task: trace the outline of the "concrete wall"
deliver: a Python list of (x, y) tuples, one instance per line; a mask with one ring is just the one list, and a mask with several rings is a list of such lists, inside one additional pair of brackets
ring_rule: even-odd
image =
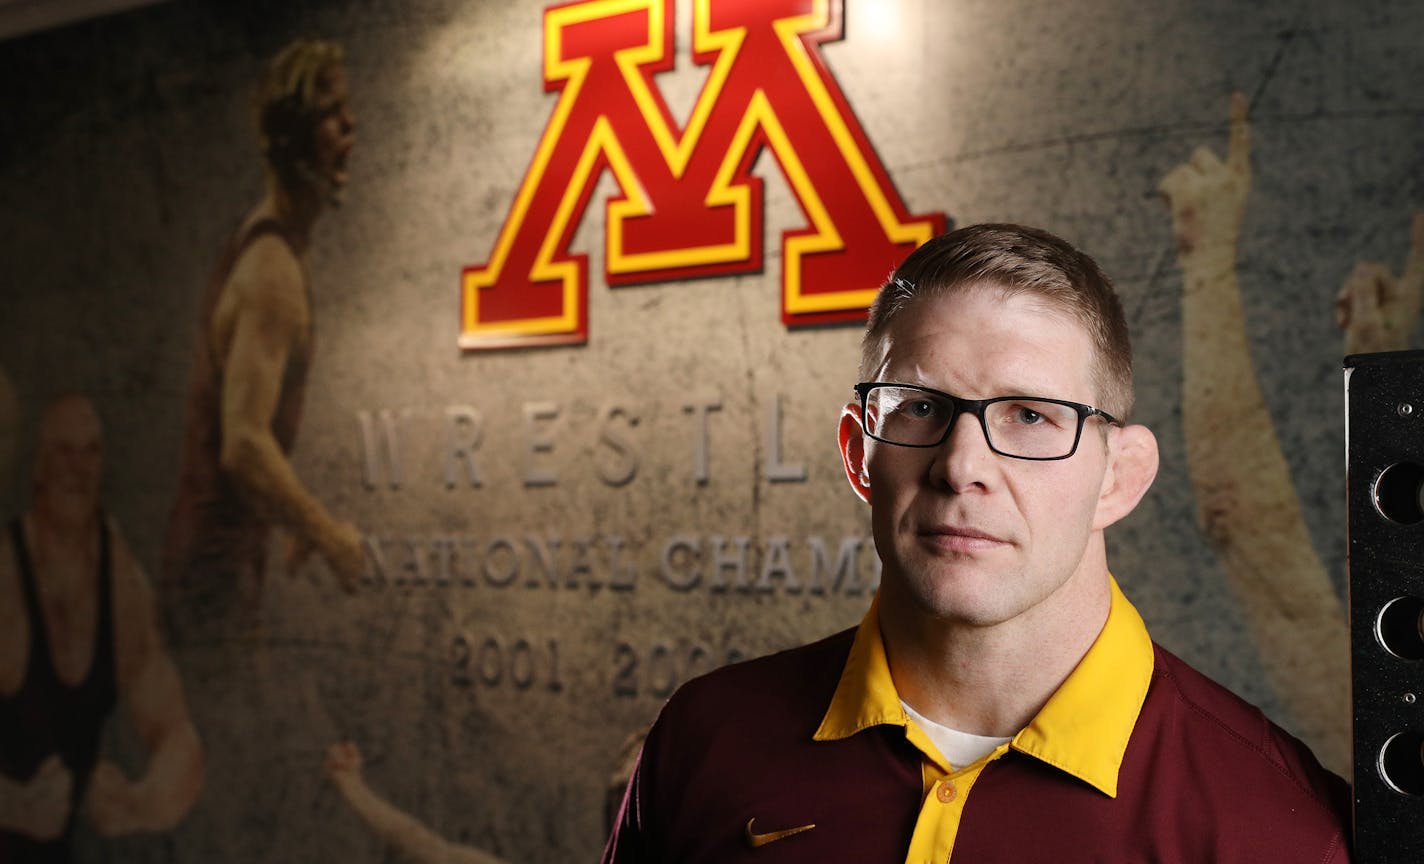
[[(262, 189), (247, 102), (266, 58), (294, 35), (319, 34), (343, 44), (359, 131), (346, 203), (319, 222), (310, 263), (318, 341), (294, 467), (318, 497), (365, 532), (383, 555), (358, 593), (342, 594), (315, 559), (288, 576), (274, 557), (261, 603), (269, 665), (238, 701), (200, 649), (176, 657), (200, 732), (211, 743), (204, 795), (172, 836), (83, 841), (92, 856), (108, 844), (118, 860), (380, 860), (383, 853), (322, 779), (323, 753), (339, 739), (360, 745), (370, 786), (443, 836), (518, 861), (589, 860), (602, 845), (604, 789), (625, 738), (651, 721), (668, 689), (692, 670), (805, 642), (859, 621), (876, 575), (867, 511), (844, 484), (834, 428), (855, 377), (859, 332), (852, 326), (789, 330), (779, 321), (780, 233), (806, 221), (775, 161), (764, 154), (766, 259), (763, 273), (609, 289), (603, 278), (604, 200), (618, 190), (605, 174), (573, 240), (590, 257), (589, 342), (582, 346), (463, 354), (457, 347), (461, 267), (486, 262), (557, 97), (542, 88), (543, 3), (364, 0), (356, 3), (174, 3), (0, 43), (0, 79), (7, 82), (0, 150), (0, 363), (17, 386), (24, 421), (13, 481), (0, 495), (7, 514), (23, 510), (36, 413), (52, 394), (75, 389), (92, 396), (106, 425), (105, 501), (149, 573), (156, 572), (177, 475), (189, 355), (202, 290), (225, 237)], [(911, 213), (944, 212), (958, 224), (1005, 220), (1044, 226), (1091, 252), (1116, 280), (1134, 330), (1139, 420), (1157, 431), (1164, 465), (1149, 499), (1109, 537), (1112, 568), (1158, 640), (1297, 730), (1303, 725), (1266, 680), (1247, 619), (1196, 519), (1181, 427), (1181, 278), (1157, 182), (1200, 144), (1225, 147), (1228, 93), (1240, 89), (1251, 99), (1254, 178), (1241, 245), (1241, 285), (1250, 349), (1318, 558), (1339, 592), (1344, 572), (1340, 349), (1333, 299), (1357, 258), (1402, 264), (1424, 174), (1419, 4), (1378, 0), (1361, 4), (846, 0), (844, 37), (821, 53)], [(687, 55), (692, 3), (677, 2), (678, 69), (656, 79), (677, 118), (689, 111), (706, 74)], [(479, 414), (478, 484), (446, 482), (452, 407)], [(403, 474), (368, 476), (363, 427), (380, 430), (383, 411), (399, 429)], [(833, 558), (847, 542), (857, 569), (837, 588), (809, 590), (816, 547)], [(120, 717), (107, 745), (137, 771), (144, 754)], [(750, 583), (774, 563), (765, 591), (735, 585), (741, 541)], [(552, 560), (558, 584), (542, 575), (533, 546)]]

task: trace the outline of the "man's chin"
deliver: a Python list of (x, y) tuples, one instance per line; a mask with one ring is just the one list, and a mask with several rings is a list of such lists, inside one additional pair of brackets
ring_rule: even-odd
[(306, 163), (298, 163), (296, 171), (299, 182), (318, 197), (325, 204), (335, 207), (340, 206), (349, 173), (340, 169), (320, 170)]
[(933, 591), (916, 597), (916, 606), (925, 621), (979, 627), (998, 623), (999, 619), (985, 602), (985, 598), (977, 592), (963, 591)]
[(927, 598), (976, 592), (991, 588), (1000, 581), (986, 563), (969, 556), (936, 555), (932, 556), (919, 555), (904, 560), (903, 571), (908, 575), (902, 579), (913, 592)]

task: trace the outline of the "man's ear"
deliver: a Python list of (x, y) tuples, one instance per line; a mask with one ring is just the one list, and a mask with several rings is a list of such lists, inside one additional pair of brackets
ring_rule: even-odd
[(1105, 472), (1093, 526), (1097, 530), (1103, 529), (1125, 517), (1135, 508), (1155, 478), (1159, 464), (1159, 453), (1155, 435), (1144, 425), (1130, 425), (1112, 430), (1113, 439), (1110, 443), (1108, 464)]
[(865, 437), (861, 423), (859, 404), (852, 402), (844, 407), (840, 420), (838, 434), (839, 445), (847, 478), (858, 496), (866, 502), (870, 503), (870, 484), (866, 461)]

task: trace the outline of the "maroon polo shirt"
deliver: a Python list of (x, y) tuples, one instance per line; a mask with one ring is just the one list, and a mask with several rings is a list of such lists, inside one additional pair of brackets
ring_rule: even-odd
[[(860, 627), (799, 648), (719, 670), (685, 685), (670, 699), (650, 732), (603, 859), (607, 862), (920, 862), (1250, 862), (1346, 862), (1349, 797), (1344, 781), (1322, 768), (1304, 745), (1271, 723), (1262, 713), (1145, 638), (1140, 618), (1114, 586), (1113, 610), (1098, 642), (1041, 714), (1010, 743), (971, 766), (948, 766), (912, 723), (888, 709), (860, 713), (861, 725), (825, 733), (847, 691), (863, 702), (887, 705), (892, 696), (873, 608)], [(1139, 644), (1142, 691), (1126, 700), (1112, 687), (1123, 644)], [(1061, 757), (1068, 742), (1099, 751), (1082, 765)], [(1133, 691), (1138, 662), (1123, 662), (1121, 689)], [(1098, 741), (1099, 731), (1120, 727), (1127, 731), (1125, 742)], [(949, 828), (934, 824), (940, 811), (953, 820)], [(1101, 765), (1116, 764), (1116, 777), (1104, 776)], [(868, 687), (846, 687), (846, 680), (862, 678)]]

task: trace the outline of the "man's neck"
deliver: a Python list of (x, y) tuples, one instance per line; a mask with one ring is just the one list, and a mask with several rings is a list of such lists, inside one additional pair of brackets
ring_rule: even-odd
[(87, 511), (83, 514), (67, 512), (64, 508), (49, 508), (37, 503), (35, 509), (24, 517), (32, 562), (36, 569), (43, 572), (60, 595), (67, 594), (74, 586), (69, 583), (74, 575), (86, 572), (98, 556), (97, 527), (100, 516), (97, 510)]
[(314, 189), (299, 182), (294, 185), (285, 185), (273, 174), (269, 174), (266, 194), (258, 206), (254, 215), (258, 218), (271, 218), (284, 226), (298, 254), (304, 253), (310, 244), (311, 232), (324, 207), (322, 196)]
[(1100, 570), (1077, 573), (1050, 598), (1011, 620), (989, 626), (926, 616), (920, 609), (882, 590), (879, 606), (880, 627), (893, 680), (900, 697), (922, 714), (943, 725), (971, 734), (1010, 737), (1027, 725), (1079, 663), (1105, 625), (1112, 597), (1105, 565)]

